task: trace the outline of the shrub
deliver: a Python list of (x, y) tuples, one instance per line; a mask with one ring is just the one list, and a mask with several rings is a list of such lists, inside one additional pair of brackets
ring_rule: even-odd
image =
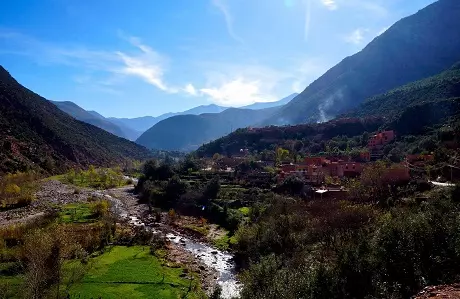
[(108, 214), (110, 205), (108, 201), (106, 200), (101, 200), (96, 202), (91, 205), (91, 211), (94, 216), (98, 217), (102, 217)]

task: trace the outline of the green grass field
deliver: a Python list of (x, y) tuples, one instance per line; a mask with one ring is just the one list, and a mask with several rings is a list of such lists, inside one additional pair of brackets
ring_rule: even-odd
[(15, 298), (20, 291), (23, 281), (22, 276), (15, 274), (16, 270), (11, 270), (15, 263), (7, 262), (9, 263), (0, 263), (0, 298)]
[(96, 218), (91, 209), (91, 204), (87, 203), (80, 203), (76, 204), (68, 204), (61, 207), (61, 211), (59, 213), (59, 218), (60, 222), (67, 223), (86, 223), (93, 222), (97, 221), (97, 216)]
[(194, 278), (192, 285), (192, 290), (188, 291), (190, 280), (180, 275), (184, 273), (182, 268), (170, 268), (162, 265), (161, 260), (151, 255), (147, 246), (135, 246), (131, 247), (117, 246), (109, 251), (93, 259), (89, 264), (93, 263), (89, 270), (85, 275), (81, 283), (74, 286), (71, 290), (71, 298), (142, 298), (162, 298), (166, 299), (187, 298), (191, 299), (202, 298), (202, 292), (198, 286), (198, 279)]

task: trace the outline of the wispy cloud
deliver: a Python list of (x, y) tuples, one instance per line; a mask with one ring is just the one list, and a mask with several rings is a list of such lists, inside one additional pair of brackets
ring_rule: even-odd
[(198, 96), (198, 92), (194, 86), (190, 83), (186, 85), (184, 89), (183, 87), (183, 91), (190, 95), (194, 96)]
[(338, 6), (335, 0), (321, 0), (321, 2), (324, 6), (330, 10), (335, 10), (339, 7)]
[(307, 41), (308, 39), (310, 29), (311, 21), (311, 1), (313, 0), (306, 0), (305, 5), (305, 10), (306, 8), (305, 15), (304, 34), (304, 40)]
[(228, 33), (234, 40), (240, 43), (244, 43), (241, 37), (240, 37), (236, 34), (234, 30), (233, 25), (234, 20), (232, 14), (231, 14), (228, 6), (226, 0), (212, 0), (212, 4), (220, 10), (224, 17)]
[(349, 34), (344, 37), (345, 41), (353, 44), (358, 45), (362, 44), (365, 38), (365, 33), (369, 31), (368, 29), (358, 28)]
[[(169, 86), (165, 83), (163, 78), (167, 59), (148, 46), (142, 43), (141, 39), (134, 37), (124, 37), (134, 48), (130, 51), (106, 51), (94, 50), (79, 46), (71, 45), (73, 46), (57, 45), (41, 41), (29, 36), (21, 34), (16, 32), (4, 30), (0, 32), (0, 38), (6, 41), (11, 48), (9, 53), (23, 56), (27, 56), (33, 59), (38, 63), (43, 64), (51, 64), (64, 65), (80, 69), (87, 73), (90, 70), (93, 76), (87, 75), (74, 78), (75, 82), (81, 84), (88, 83), (101, 85), (101, 89), (109, 89), (110, 82), (116, 78), (116, 82), (120, 83), (124, 77), (137, 77), (165, 92), (174, 93), (178, 92), (177, 89)], [(94, 79), (93, 77), (95, 73), (106, 77), (103, 79)], [(115, 89), (110, 88), (112, 92)]]
[(217, 87), (211, 88), (207, 88), (199, 89), (202, 93), (212, 98), (214, 102), (226, 106), (241, 106), (257, 102), (261, 102), (265, 101), (272, 100), (271, 96), (262, 94), (260, 81), (248, 81), (242, 78), (234, 78), (236, 79), (224, 83)]

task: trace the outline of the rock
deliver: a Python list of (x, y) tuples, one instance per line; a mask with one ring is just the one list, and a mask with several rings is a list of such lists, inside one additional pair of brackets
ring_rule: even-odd
[(215, 255), (218, 254), (218, 251), (214, 251), (216, 250), (210, 252)]
[(206, 267), (202, 265), (198, 268), (201, 270), (206, 270)]

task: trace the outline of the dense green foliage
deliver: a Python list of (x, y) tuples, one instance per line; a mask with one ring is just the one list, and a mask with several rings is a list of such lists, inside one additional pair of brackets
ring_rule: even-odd
[(277, 108), (270, 108), (259, 110), (229, 108), (221, 113), (194, 115), (183, 115), (171, 117), (156, 124), (139, 137), (136, 142), (149, 148), (172, 150), (186, 150), (184, 151), (194, 150), (204, 143), (232, 132), (232, 130), (256, 124), (274, 112)]
[[(441, 73), (435, 76), (417, 81), (392, 90), (388, 92), (369, 99), (358, 107), (354, 112), (347, 114), (349, 116), (361, 117), (375, 115), (385, 116), (391, 119), (397, 119), (404, 111), (401, 107), (407, 108), (418, 105), (425, 105), (431, 102), (435, 102), (446, 99), (460, 97), (460, 63), (458, 63), (448, 70)], [(418, 120), (424, 120), (421, 116)], [(434, 107), (430, 107), (435, 111)]]
[(324, 121), (355, 107), (368, 98), (383, 93), (399, 86), (437, 74), (449, 67), (460, 59), (460, 25), (460, 2), (456, 0), (440, 0), (421, 10), (412, 16), (400, 20), (375, 39), (360, 52), (343, 60), (310, 85), (299, 96), (262, 123), (266, 125), (275, 124), (296, 124), (308, 122)]
[(27, 89), (14, 80), (7, 71), (0, 66), (0, 172), (34, 169), (51, 173), (61, 172), (72, 166), (87, 166), (91, 164), (102, 166), (107, 166), (122, 162), (128, 159), (135, 159), (142, 160), (149, 157), (150, 153), (147, 149), (134, 143), (115, 136), (94, 126), (76, 120), (45, 99)]
[(381, 209), (371, 205), (340, 202), (313, 202), (307, 203), (290, 199), (277, 199), (268, 203), (260, 216), (252, 219), (252, 223), (240, 228), (236, 235), (238, 240), (236, 248), (241, 264), (249, 266), (242, 276), (244, 285), (241, 298), (408, 298), (427, 285), (456, 282), (460, 274), (459, 233), (459, 210), (458, 199), (452, 196), (449, 190), (443, 191), (430, 191), (428, 202), (411, 200), (388, 209)]
[[(371, 132), (375, 131), (384, 124), (384, 120), (380, 118), (368, 118), (366, 119), (341, 119), (319, 124), (309, 124), (293, 126), (287, 126), (279, 127), (273, 126), (257, 129), (240, 129), (235, 132), (204, 145), (197, 150), (197, 155), (211, 157), (216, 153), (230, 155), (239, 153), (241, 149), (248, 148), (250, 152), (257, 151), (262, 155), (261, 159), (275, 161), (275, 156), (273, 152), (278, 146), (288, 149), (290, 153), (304, 152), (305, 153), (318, 153), (331, 151), (336, 148), (340, 151), (350, 150), (354, 148), (361, 148), (367, 144), (368, 136), (367, 132)], [(272, 154), (268, 153), (263, 150), (271, 150)]]
[[(143, 174), (136, 187), (136, 192), (140, 195), (141, 201), (149, 203), (151, 207), (156, 207), (166, 210), (172, 209), (179, 214), (201, 217), (221, 226), (229, 231), (231, 236), (245, 218), (249, 212), (247, 207), (258, 201), (262, 201), (266, 198), (273, 195), (270, 191), (251, 187), (252, 183), (250, 180), (245, 180), (243, 172), (235, 177), (228, 173), (212, 174), (214, 173), (197, 172), (194, 168), (194, 160), (189, 157), (178, 165), (160, 164), (152, 159), (145, 164)], [(264, 177), (265, 183), (271, 184), (270, 180)], [(190, 229), (197, 230), (196, 226)], [(263, 184), (257, 184), (260, 188)]]
[(76, 170), (72, 169), (68, 172), (66, 174), (53, 177), (51, 178), (60, 180), (64, 183), (68, 183), (80, 187), (86, 187), (102, 189), (108, 189), (122, 186), (132, 184), (132, 180), (124, 176), (120, 168), (95, 168), (92, 164), (87, 170)]

